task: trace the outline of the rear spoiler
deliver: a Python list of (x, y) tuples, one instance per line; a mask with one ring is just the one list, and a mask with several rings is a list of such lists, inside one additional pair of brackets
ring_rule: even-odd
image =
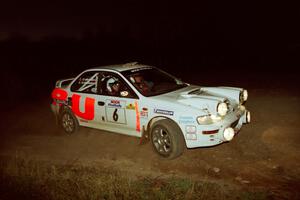
[(75, 78), (70, 78), (68, 79), (63, 79), (56, 81), (55, 87), (58, 88), (64, 88), (68, 86), (73, 80)]

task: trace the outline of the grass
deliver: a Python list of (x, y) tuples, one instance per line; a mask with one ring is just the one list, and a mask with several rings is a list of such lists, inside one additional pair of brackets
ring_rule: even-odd
[(228, 186), (212, 182), (204, 181), (195, 181), (188, 179), (173, 177), (160, 177), (138, 176), (134, 177), (115, 169), (101, 167), (85, 166), (77, 164), (55, 165), (45, 162), (15, 157), (12, 159), (1, 159), (0, 168), (0, 199), (42, 199), (44, 200), (53, 199), (57, 200), (62, 199), (70, 199), (74, 200), (79, 199), (165, 199), (258, 199), (267, 199), (267, 194), (263, 192), (261, 193), (230, 189)]

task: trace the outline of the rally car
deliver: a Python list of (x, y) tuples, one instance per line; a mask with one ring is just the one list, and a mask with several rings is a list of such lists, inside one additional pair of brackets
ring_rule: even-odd
[(81, 73), (75, 78), (60, 80), (56, 82), (56, 86), (52, 92), (52, 100), (51, 108), (55, 115), (58, 123), (66, 133), (71, 134), (76, 132), (80, 126), (88, 127), (105, 130), (141, 138), (141, 141), (151, 141), (154, 151), (165, 158), (175, 158), (182, 154), (184, 149), (217, 145), (224, 142), (232, 140), (244, 124), (250, 122), (250, 113), (244, 105), (248, 97), (248, 93), (245, 89), (233, 87), (203, 87), (186, 83), (155, 67), (136, 63), (131, 63), (98, 67), (86, 70)]

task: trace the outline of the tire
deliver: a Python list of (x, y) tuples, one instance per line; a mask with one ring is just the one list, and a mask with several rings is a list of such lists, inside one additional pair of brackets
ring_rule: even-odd
[(72, 134), (78, 131), (79, 127), (79, 124), (76, 118), (72, 112), (72, 111), (68, 109), (64, 109), (61, 113), (59, 119), (59, 123), (61, 127), (64, 131), (64, 132), (68, 134)]
[(178, 126), (177, 124), (176, 124), (172, 121), (168, 119), (164, 119), (158, 121), (154, 123), (151, 129), (151, 133), (150, 137), (153, 148), (156, 153), (162, 157), (168, 159), (173, 159), (181, 155), (186, 147), (182, 132)]

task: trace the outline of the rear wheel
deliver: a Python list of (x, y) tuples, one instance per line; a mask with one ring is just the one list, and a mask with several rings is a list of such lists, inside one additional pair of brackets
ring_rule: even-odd
[(63, 110), (60, 116), (60, 124), (64, 131), (65, 132), (68, 134), (72, 134), (76, 132), (78, 130), (79, 126), (78, 122), (76, 118), (72, 112), (72, 111), (68, 109), (64, 109), (66, 110)]
[(183, 136), (181, 131), (179, 127), (175, 123), (170, 120), (166, 119), (165, 119), (157, 121), (153, 125), (151, 131), (151, 141), (154, 151), (164, 158), (173, 159), (181, 155), (183, 152), (185, 148), (185, 144)]

